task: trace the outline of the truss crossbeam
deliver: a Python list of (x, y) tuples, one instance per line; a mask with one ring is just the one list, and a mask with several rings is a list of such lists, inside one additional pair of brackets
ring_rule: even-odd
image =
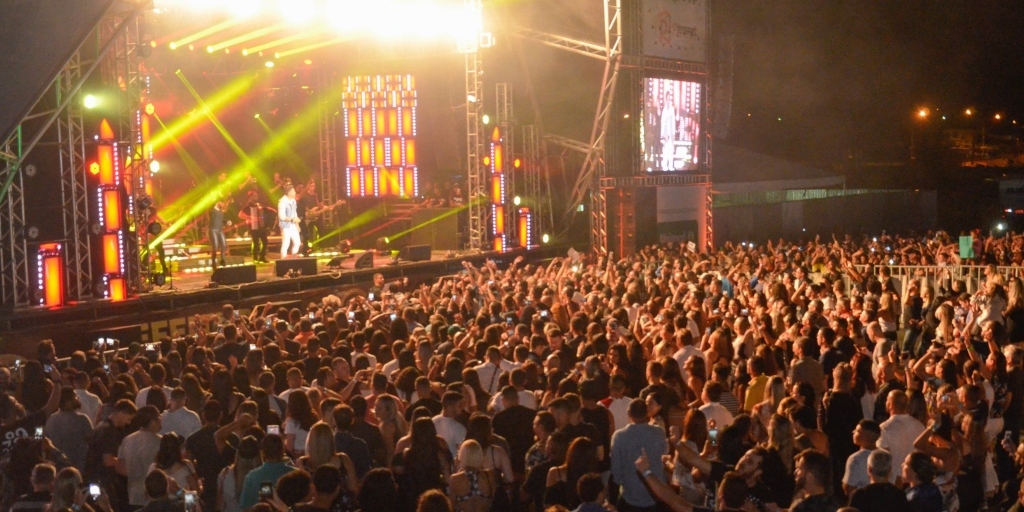
[(589, 154), (593, 151), (593, 147), (587, 143), (569, 138), (551, 134), (545, 134), (544, 138), (547, 142), (575, 151), (585, 154)]
[(538, 42), (547, 46), (571, 52), (576, 54), (601, 60), (607, 60), (608, 52), (606, 48), (599, 44), (534, 30), (526, 28), (520, 28), (513, 33), (514, 36), (533, 41)]

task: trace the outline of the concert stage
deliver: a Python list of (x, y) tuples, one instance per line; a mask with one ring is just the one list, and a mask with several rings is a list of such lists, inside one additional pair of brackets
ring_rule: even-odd
[(3, 312), (0, 316), (1, 353), (32, 355), (39, 340), (49, 338), (56, 342), (59, 356), (65, 357), (74, 349), (87, 349), (97, 337), (113, 337), (122, 341), (122, 345), (134, 341), (143, 342), (166, 335), (183, 334), (191, 315), (214, 313), (219, 306), (229, 303), (246, 312), (254, 306), (272, 301), (278, 304), (304, 304), (332, 293), (344, 294), (354, 290), (366, 291), (372, 283), (372, 276), (379, 271), (388, 282), (408, 276), (411, 287), (438, 277), (457, 273), (463, 269), (462, 262), (469, 261), (478, 267), (490, 258), (504, 268), (521, 254), (531, 263), (564, 254), (565, 247), (545, 246), (537, 249), (469, 254), (448, 258), (444, 251), (433, 251), (429, 261), (392, 263), (389, 256), (374, 256), (374, 268), (354, 269), (353, 265), (358, 255), (345, 259), (340, 269), (327, 269), (329, 258), (318, 259), (318, 274), (295, 277), (276, 277), (274, 263), (257, 264), (257, 280), (251, 283), (229, 286), (211, 285), (212, 271), (174, 273), (173, 289), (166, 285), (119, 302), (97, 300), (55, 308), (36, 307)]

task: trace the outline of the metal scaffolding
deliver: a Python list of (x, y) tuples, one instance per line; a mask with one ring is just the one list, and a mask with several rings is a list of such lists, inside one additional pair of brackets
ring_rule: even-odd
[[(57, 134), (59, 151), (61, 190), (63, 217), (63, 232), (65, 249), (67, 294), (69, 299), (77, 301), (92, 297), (92, 262), (89, 221), (90, 217), (87, 184), (86, 179), (84, 129), (80, 103), (72, 101), (68, 105), (63, 114), (57, 118)], [(74, 95), (70, 88), (81, 80), (82, 71), (81, 52), (75, 52), (57, 79), (56, 92), (58, 105), (64, 97)]]
[[(144, 4), (137, 4), (121, 14), (107, 14), (118, 19), (108, 31), (98, 26), (88, 37), (95, 37), (96, 46), (81, 44), (55, 77), (50, 87), (24, 118), (14, 134), (2, 143), (0, 177), (0, 289), (4, 307), (20, 307), (32, 305), (34, 292), (38, 284), (30, 280), (25, 203), (22, 170), (26, 159), (56, 124), (59, 154), (66, 260), (68, 297), (77, 300), (93, 296), (90, 213), (85, 173), (85, 142), (81, 111), (76, 103), (80, 89), (142, 11)], [(43, 97), (54, 97), (55, 102), (43, 101)]]
[[(480, 130), (480, 119), (483, 108), (482, 61), (478, 40), (467, 41), (466, 47), (462, 49), (465, 54), (466, 122), (467, 166), (468, 242), (467, 249), (471, 251), (482, 251), (487, 241), (487, 225), (486, 221), (487, 203), (487, 195), (482, 158), (484, 151)], [(478, 16), (481, 11), (481, 0), (466, 0), (466, 8), (471, 13)]]
[(4, 153), (0, 168), (0, 182), (8, 185), (7, 192), (0, 200), (0, 297), (3, 305), (13, 307), (29, 305), (31, 299), (27, 250), (25, 235), (25, 212), (23, 182), (22, 175), (18, 166), (22, 156), (22, 132), (20, 126), (14, 136), (4, 144), (2, 149)]
[[(337, 79), (331, 70), (322, 67), (318, 74), (319, 144), (320, 168), (320, 198), (324, 204), (332, 205), (340, 199), (338, 193), (339, 170), (337, 153), (338, 149), (338, 125), (337, 106), (330, 104), (330, 99), (336, 97), (333, 93), (338, 87)], [(336, 215), (333, 208), (325, 211), (322, 215), (323, 222), (330, 226), (335, 226)]]
[(584, 204), (589, 197), (591, 209), (591, 246), (599, 252), (607, 252), (607, 223), (606, 198), (600, 184), (606, 173), (605, 145), (611, 112), (622, 61), (622, 0), (603, 0), (604, 26), (604, 46), (594, 43), (523, 28), (516, 31), (514, 35), (577, 54), (603, 60), (605, 64), (600, 92), (589, 142), (584, 143), (564, 138), (558, 138), (545, 134), (545, 139), (551, 142), (562, 144), (586, 154), (565, 210), (566, 219), (575, 214), (578, 205)]
[(522, 145), (524, 193), (527, 203), (533, 208), (535, 223), (534, 228), (537, 233), (546, 233), (552, 228), (554, 224), (550, 185), (541, 146), (541, 138), (537, 127), (533, 125), (524, 125), (522, 129)]

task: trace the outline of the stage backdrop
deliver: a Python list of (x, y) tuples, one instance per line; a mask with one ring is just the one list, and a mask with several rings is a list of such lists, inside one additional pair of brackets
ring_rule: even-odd
[(706, 17), (707, 13), (706, 0), (643, 0), (643, 50), (645, 55), (692, 62), (706, 62), (707, 33)]

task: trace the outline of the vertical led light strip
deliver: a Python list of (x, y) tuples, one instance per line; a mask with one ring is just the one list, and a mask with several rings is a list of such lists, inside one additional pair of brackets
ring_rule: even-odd
[(494, 250), (501, 252), (507, 250), (507, 238), (505, 230), (506, 222), (506, 209), (505, 202), (506, 196), (504, 171), (505, 167), (504, 142), (500, 129), (496, 127), (492, 133), (491, 139), (489, 163), (491, 171), (491, 214), (492, 232), (494, 243)]
[(520, 247), (529, 249), (533, 245), (532, 228), (532, 214), (530, 208), (526, 207), (523, 207), (518, 209), (518, 227), (519, 243)]
[(41, 244), (37, 253), (39, 301), (40, 305), (51, 307), (61, 306), (64, 302), (64, 284), (63, 280), (64, 270), (62, 247), (60, 243)]
[(347, 193), (349, 197), (418, 197), (419, 193), (415, 146), (417, 97), (414, 78), (410, 75), (349, 76), (343, 80), (342, 106), (344, 117), (347, 161), (345, 171)]
[(124, 226), (121, 199), (121, 165), (118, 145), (115, 141), (115, 135), (108, 121), (104, 119), (100, 124), (97, 159), (100, 171), (97, 190), (98, 200), (98, 217), (102, 226), (102, 240), (104, 283), (105, 296), (116, 301), (126, 299), (126, 283), (123, 275), (125, 271), (124, 246)]

